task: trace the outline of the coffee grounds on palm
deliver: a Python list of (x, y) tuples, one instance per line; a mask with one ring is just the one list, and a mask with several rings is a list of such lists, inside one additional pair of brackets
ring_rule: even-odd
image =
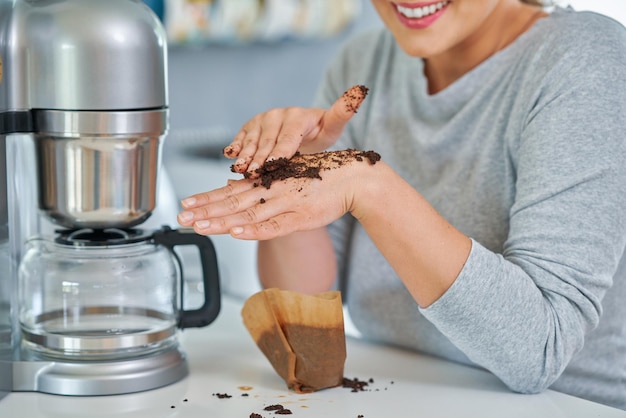
[[(320, 173), (323, 171), (338, 168), (344, 165), (355, 161), (360, 162), (366, 160), (373, 165), (381, 159), (381, 155), (373, 151), (361, 151), (352, 149), (337, 151), (329, 151), (312, 154), (304, 154), (296, 153), (291, 159), (281, 158), (269, 161), (253, 172), (258, 176), (259, 184), (269, 189), (274, 181), (283, 180), (290, 178), (299, 178), (322, 179)], [(244, 177), (251, 178), (251, 173), (244, 173)], [(235, 172), (232, 166), (231, 171)]]

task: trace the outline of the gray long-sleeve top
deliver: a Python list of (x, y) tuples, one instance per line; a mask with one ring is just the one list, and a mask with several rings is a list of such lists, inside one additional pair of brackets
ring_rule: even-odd
[(355, 324), (364, 337), (487, 368), (513, 390), (532, 393), (549, 388), (626, 409), (626, 122), (626, 30), (619, 23), (597, 14), (558, 8), (515, 41), (438, 94), (428, 95), (422, 60), (405, 55), (385, 29), (365, 34), (351, 41), (331, 65), (315, 104), (326, 108), (353, 84), (363, 84), (372, 90), (335, 147), (374, 150), (433, 205), (450, 222), (472, 239), (472, 249), (466, 264), (450, 289), (433, 305), (421, 310), (358, 223), (348, 216), (330, 226), (340, 264), (340, 279), (346, 283), (345, 301)]

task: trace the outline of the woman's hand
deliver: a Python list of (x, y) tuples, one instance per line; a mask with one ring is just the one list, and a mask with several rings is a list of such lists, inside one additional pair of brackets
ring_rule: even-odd
[(281, 158), (290, 158), (299, 150), (304, 153), (319, 152), (329, 147), (338, 139), (346, 124), (357, 111), (360, 105), (367, 95), (368, 89), (363, 86), (353, 86), (348, 90), (327, 110), (316, 108), (306, 108), (294, 107), (273, 109), (257, 115), (243, 125), (241, 129), (236, 135), (232, 143), (224, 148), (224, 155), (229, 158), (237, 158), (232, 168), (234, 172), (243, 173), (247, 172), (252, 177), (256, 177), (255, 170), (262, 166), (266, 161)]
[[(286, 235), (297, 231), (310, 230), (327, 225), (353, 209), (354, 197), (359, 187), (365, 183), (359, 179), (368, 177), (365, 171), (378, 160), (371, 157), (372, 152), (364, 153), (353, 150), (340, 151), (306, 155), (297, 155), (287, 162), (292, 173), (286, 178), (279, 177), (267, 184), (264, 177), (259, 180), (253, 179), (230, 180), (226, 186), (212, 191), (197, 194), (183, 200), (182, 205), (185, 211), (178, 215), (178, 222), (184, 226), (192, 226), (197, 233), (204, 235), (222, 234), (229, 233), (236, 238), (256, 240), (264, 240)], [(369, 159), (363, 155), (370, 155)]]

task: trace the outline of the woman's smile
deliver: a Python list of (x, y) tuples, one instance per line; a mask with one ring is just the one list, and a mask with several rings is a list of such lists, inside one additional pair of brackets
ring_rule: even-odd
[(412, 29), (420, 29), (428, 27), (438, 19), (443, 13), (450, 2), (449, 0), (435, 2), (425, 3), (424, 2), (411, 4), (407, 3), (394, 3), (395, 9), (400, 22), (405, 26)]

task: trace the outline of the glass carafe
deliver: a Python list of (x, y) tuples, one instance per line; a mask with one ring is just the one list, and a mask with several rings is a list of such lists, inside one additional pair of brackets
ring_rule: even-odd
[[(215, 251), (209, 238), (165, 227), (155, 232), (136, 229), (94, 231), (90, 230), (64, 231), (54, 239), (34, 238), (27, 242), (25, 254), (19, 270), (20, 323), (25, 347), (41, 355), (79, 360), (92, 360), (130, 358), (149, 354), (170, 348), (177, 343), (177, 328), (208, 326), (217, 316), (220, 308), (219, 276)], [(183, 282), (182, 267), (173, 247), (180, 245), (192, 245), (198, 248), (203, 271), (204, 285), (204, 303), (198, 310), (184, 310), (181, 306)]]

